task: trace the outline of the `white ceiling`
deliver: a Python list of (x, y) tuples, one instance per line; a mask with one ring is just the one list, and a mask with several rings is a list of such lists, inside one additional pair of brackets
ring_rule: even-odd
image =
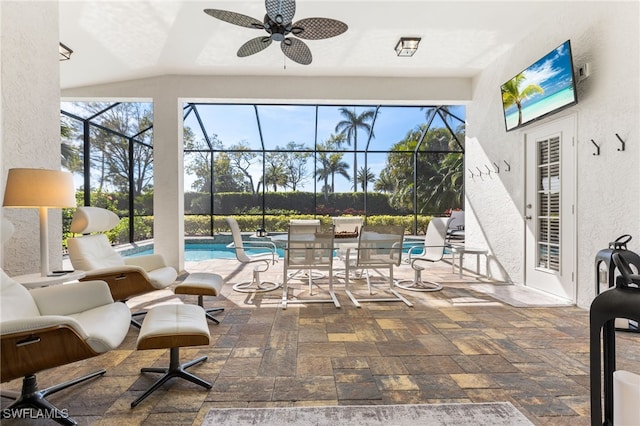
[[(215, 0), (174, 1), (164, 0), (144, 1), (118, 0), (78, 1), (60, 0), (60, 41), (74, 50), (71, 60), (60, 62), (61, 89), (170, 74), (194, 75), (345, 76), (442, 77), (472, 77), (533, 30), (558, 2), (506, 0), (502, 2), (413, 0), (405, 1), (381, 0), (297, 0), (296, 13), (293, 21), (310, 17), (327, 17), (343, 21), (350, 27), (346, 33), (330, 39), (305, 41), (313, 53), (313, 62), (306, 66), (287, 60), (276, 43), (254, 55), (244, 58), (237, 57), (236, 52), (243, 43), (265, 31), (241, 27), (214, 19), (203, 12), (205, 8), (226, 9), (262, 20), (265, 12), (264, 0), (227, 1)], [(412, 57), (397, 57), (393, 48), (401, 36), (418, 36), (422, 38), (418, 52)]]

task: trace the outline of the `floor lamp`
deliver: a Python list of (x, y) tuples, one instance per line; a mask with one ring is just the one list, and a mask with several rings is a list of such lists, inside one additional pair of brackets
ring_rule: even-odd
[(14, 208), (38, 208), (40, 223), (40, 248), (41, 270), (42, 276), (49, 276), (48, 233), (48, 208), (61, 208), (76, 207), (75, 192), (73, 177), (71, 173), (55, 170), (20, 168), (9, 169), (6, 184), (3, 206)]

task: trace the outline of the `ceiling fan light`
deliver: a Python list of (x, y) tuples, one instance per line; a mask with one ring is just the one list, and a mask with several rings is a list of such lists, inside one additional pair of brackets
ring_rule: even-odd
[(396, 54), (400, 57), (411, 57), (417, 51), (421, 38), (417, 37), (402, 37), (398, 42), (395, 47)]

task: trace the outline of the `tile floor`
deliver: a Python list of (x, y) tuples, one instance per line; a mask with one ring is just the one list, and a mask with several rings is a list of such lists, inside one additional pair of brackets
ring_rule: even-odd
[[(132, 410), (129, 404), (155, 381), (156, 374), (140, 374), (140, 368), (148, 366), (162, 367), (168, 365), (168, 350), (135, 351), (137, 332), (133, 327), (119, 349), (94, 358), (37, 374), (42, 388), (104, 367), (107, 375), (52, 395), (49, 401), (64, 409), (82, 425), (199, 425), (210, 408), (312, 405), (347, 405), (510, 401), (536, 425), (590, 425), (589, 380), (588, 311), (575, 307), (514, 307), (471, 289), (470, 284), (487, 281), (467, 271), (463, 280), (451, 272), (451, 266), (441, 261), (425, 277), (444, 283), (444, 290), (435, 293), (403, 292), (415, 305), (411, 308), (401, 303), (365, 303), (361, 309), (355, 308), (342, 291), (341, 281), (335, 286), (342, 308), (337, 310), (331, 303), (291, 305), (284, 311), (278, 306), (282, 291), (253, 295), (233, 292), (230, 285), (251, 277), (251, 270), (232, 260), (217, 260), (185, 265), (189, 272), (207, 271), (221, 274), (226, 280), (222, 298), (206, 301), (206, 307), (224, 306), (220, 325), (210, 324), (211, 346), (181, 349), (181, 362), (206, 354), (209, 360), (189, 370), (214, 384), (209, 391), (185, 381), (173, 379)], [(617, 333), (617, 367), (640, 373), (640, 334)], [(169, 291), (160, 291), (130, 301), (134, 309), (165, 303), (178, 303), (182, 300)], [(396, 278), (413, 277), (408, 265), (403, 265), (395, 271)], [(281, 280), (282, 262), (263, 277)], [(2, 384), (2, 389), (19, 389), (20, 380)], [(3, 425), (25, 424), (14, 420), (2, 420)], [(196, 303), (195, 296), (184, 296), (182, 301)], [(45, 419), (28, 424), (49, 424)], [(2, 409), (11, 401), (2, 398)]]

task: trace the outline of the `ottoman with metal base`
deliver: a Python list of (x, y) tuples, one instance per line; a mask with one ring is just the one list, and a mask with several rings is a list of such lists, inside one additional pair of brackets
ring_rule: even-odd
[(207, 359), (206, 355), (181, 365), (179, 359), (179, 347), (210, 345), (210, 335), (204, 311), (201, 307), (195, 305), (181, 304), (157, 306), (149, 310), (143, 322), (137, 342), (137, 350), (170, 348), (170, 363), (168, 368), (142, 368), (140, 372), (165, 373), (145, 393), (131, 403), (131, 409), (135, 407), (147, 397), (170, 379), (176, 377), (184, 379), (209, 389), (213, 386), (210, 383), (184, 370)]
[[(203, 296), (217, 296), (220, 294), (223, 283), (223, 279), (220, 275), (211, 273), (191, 273), (186, 277), (184, 281), (175, 288), (174, 294), (197, 295), (198, 297), (198, 305), (204, 308), (203, 301)], [(214, 323), (218, 324), (221, 322), (212, 316), (211, 313), (224, 311), (224, 308), (214, 308), (205, 309), (206, 317)]]

